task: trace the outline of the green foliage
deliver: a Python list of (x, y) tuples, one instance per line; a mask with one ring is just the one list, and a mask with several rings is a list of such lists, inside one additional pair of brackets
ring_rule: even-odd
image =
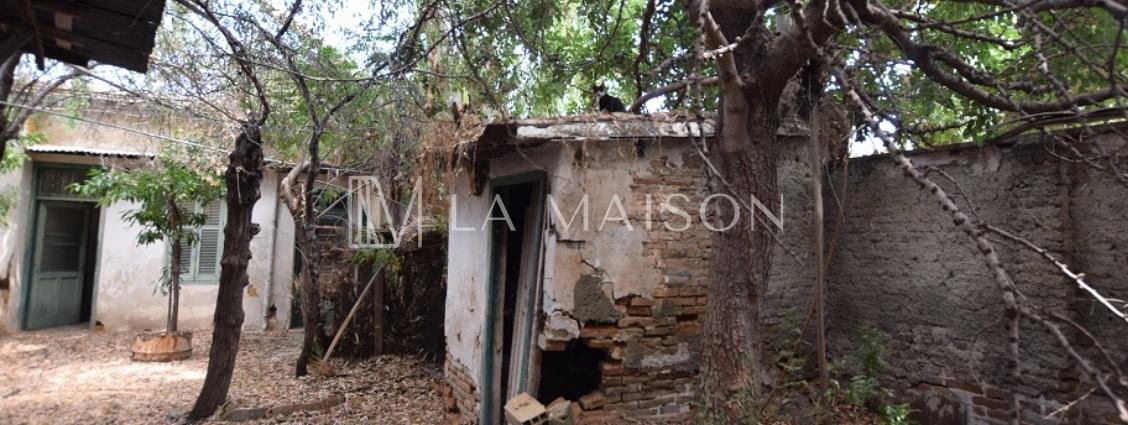
[(886, 395), (878, 383), (878, 378), (885, 365), (881, 358), (881, 354), (884, 348), (885, 340), (884, 334), (872, 326), (865, 326), (858, 336), (858, 347), (854, 354), (853, 361), (854, 374), (850, 379), (844, 393), (844, 398), (849, 402), (854, 404), (863, 405), (871, 398)]
[(907, 404), (888, 404), (883, 407), (881, 413), (881, 421), (883, 425), (910, 425), (915, 423), (908, 418), (912, 410)]
[[(193, 211), (191, 206), (211, 202), (224, 194), (221, 176), (214, 171), (194, 168), (192, 161), (184, 162), (175, 160), (167, 153), (162, 153), (154, 167), (125, 170), (107, 170), (96, 168), (91, 170), (89, 179), (85, 182), (72, 184), (69, 189), (84, 196), (97, 199), (100, 205), (107, 205), (121, 201), (136, 203), (138, 207), (124, 212), (122, 216), (126, 221), (141, 226), (141, 231), (138, 236), (138, 243), (147, 244), (166, 239), (193, 242), (197, 236), (193, 228), (204, 223), (207, 216)], [(188, 152), (190, 158), (200, 152)]]
[(846, 365), (836, 366), (841, 372), (852, 373), (844, 390), (836, 381), (834, 387), (839, 389), (839, 396), (848, 403), (860, 406), (879, 406), (877, 411), (884, 425), (907, 425), (913, 423), (907, 418), (911, 410), (907, 404), (892, 403), (893, 392), (880, 386), (879, 377), (886, 366), (881, 357), (887, 343), (887, 336), (875, 327), (868, 325), (862, 328), (857, 337), (857, 347), (848, 360)]
[(381, 267), (385, 267), (386, 284), (393, 284), (399, 281), (399, 277), (402, 270), (402, 257), (394, 249), (361, 249), (356, 252), (352, 258), (353, 263), (358, 265), (367, 264), (371, 264), (374, 269)]
[(42, 132), (32, 132), (30, 133), (21, 133), (18, 137), (13, 146), (10, 146), (5, 150), (3, 158), (0, 158), (0, 173), (7, 173), (19, 169), (29, 158), (25, 150), (26, 147), (42, 143), (47, 138)]
[[(594, 103), (591, 87), (600, 82), (606, 83), (609, 93), (629, 103), (639, 92), (686, 78), (689, 70), (682, 66), (669, 67), (656, 73), (647, 73), (661, 62), (682, 53), (693, 44), (694, 32), (685, 15), (684, 5), (676, 2), (659, 2), (648, 31), (648, 47), (639, 58), (639, 43), (647, 0), (584, 1), (580, 0), (536, 0), (508, 4), (500, 11), (468, 24), (464, 32), (443, 46), (437, 59), (429, 63), (431, 72), (444, 75), (463, 75), (471, 78), (446, 78), (434, 76), (419, 76), (430, 97), (445, 99), (453, 94), (466, 93), (471, 105), (488, 105), (474, 108), (483, 115), (497, 117), (501, 107), (514, 116), (545, 116), (594, 112)], [(472, 15), (489, 7), (493, 2), (482, 0), (458, 2), (455, 8), (460, 16)], [(428, 27), (428, 40), (438, 39), (448, 27), (444, 21)], [(668, 99), (667, 107), (676, 105), (679, 94)], [(637, 58), (639, 62), (637, 74), (634, 65)]]
[[(0, 158), (0, 174), (8, 173), (18, 170), (29, 158), (24, 148), (36, 144), (40, 143), (46, 138), (43, 134), (38, 132), (20, 134), (14, 144), (6, 149), (2, 158)], [(8, 217), (12, 210), (16, 207), (19, 197), (19, 188), (14, 186), (0, 189), (0, 222), (0, 228), (6, 228), (8, 225)]]

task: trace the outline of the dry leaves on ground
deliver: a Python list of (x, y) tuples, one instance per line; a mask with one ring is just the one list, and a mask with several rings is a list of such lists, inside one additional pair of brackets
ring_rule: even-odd
[[(194, 356), (189, 360), (167, 363), (136, 363), (129, 360), (129, 348), (133, 333), (92, 333), (83, 328), (65, 328), (0, 337), (0, 424), (104, 423), (147, 424), (174, 422), (191, 407), (204, 379), (211, 332), (194, 332)], [(229, 396), (231, 407), (269, 407), (322, 400), (336, 394), (344, 395), (345, 403), (324, 412), (302, 412), (255, 421), (259, 423), (354, 423), (433, 424), (443, 421), (443, 405), (437, 390), (442, 375), (434, 368), (407, 357), (385, 356), (349, 363), (333, 360), (337, 376), (294, 378), (293, 367), (300, 343), (300, 334), (292, 332), (284, 336), (269, 336), (259, 333), (244, 333)]]

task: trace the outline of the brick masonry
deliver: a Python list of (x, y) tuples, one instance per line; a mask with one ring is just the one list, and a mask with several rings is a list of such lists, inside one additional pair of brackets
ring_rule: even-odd
[[(829, 333), (831, 357), (852, 352), (854, 339), (864, 326), (875, 326), (889, 336), (884, 358), (888, 365), (883, 381), (915, 409), (918, 422), (928, 424), (1003, 424), (1006, 418), (1008, 391), (1016, 391), (1022, 403), (1024, 424), (1057, 424), (1059, 417), (1044, 417), (1085, 394), (1092, 386), (1083, 382), (1064, 351), (1041, 326), (1023, 322), (1021, 379), (1012, 383), (1008, 376), (1003, 302), (982, 260), (965, 235), (956, 230), (932, 196), (921, 191), (882, 156), (852, 161), (849, 165), (846, 218), (829, 273)], [(1059, 161), (1034, 139), (1015, 144), (962, 148), (910, 156), (916, 164), (944, 169), (965, 188), (983, 220), (1022, 236), (1052, 251), (1106, 296), (1123, 299), (1128, 296), (1128, 189), (1115, 183), (1112, 176), (1086, 167)], [(1124, 338), (1126, 328), (1044, 260), (1009, 243), (997, 243), (1002, 260), (1022, 294), (1046, 308), (1060, 312), (1085, 325), (1100, 339), (1121, 367), (1128, 365), (1128, 339)], [(1064, 423), (1116, 423), (1106, 399), (1096, 392), (1069, 410)], [(949, 181), (940, 181), (958, 199), (958, 192)]]
[[(828, 334), (831, 359), (842, 358), (855, 351), (855, 338), (864, 327), (875, 326), (889, 337), (883, 360), (889, 365), (881, 381), (915, 409), (917, 421), (924, 424), (998, 424), (1005, 420), (1007, 391), (1018, 391), (1027, 423), (1056, 423), (1058, 418), (1041, 419), (1090, 390), (1047, 332), (1030, 324), (1023, 324), (1023, 375), (1017, 383), (1007, 380), (1002, 304), (985, 267), (965, 235), (956, 230), (932, 197), (907, 179), (884, 156), (851, 160), (846, 187), (840, 185), (841, 166), (831, 169), (834, 185), (825, 190), (827, 238), (832, 234), (840, 198), (845, 204), (845, 215), (828, 276)], [(621, 173), (584, 178), (582, 169), (627, 173), (631, 197), (626, 204), (630, 219), (639, 227), (649, 218), (638, 256), (647, 269), (636, 269), (646, 282), (624, 289), (623, 276), (612, 273), (560, 274), (560, 270), (590, 270), (624, 261), (613, 252), (594, 251), (600, 258), (585, 257), (593, 246), (608, 243), (589, 236), (557, 241), (559, 245), (580, 253), (571, 257), (557, 252), (554, 279), (546, 281), (546, 301), (558, 304), (555, 311), (546, 308), (542, 322), (558, 327), (540, 340), (542, 350), (560, 350), (572, 338), (606, 352), (599, 389), (580, 398), (581, 423), (620, 423), (622, 416), (648, 423), (680, 423), (693, 421), (711, 233), (699, 224), (684, 233), (665, 229), (684, 223), (678, 215), (646, 214), (647, 194), (685, 194), (684, 208), (697, 220), (696, 207), (708, 194), (704, 163), (684, 140), (675, 146), (626, 140), (590, 145), (545, 156), (577, 159), (549, 172), (568, 173), (567, 185), (599, 187)], [(1128, 191), (1104, 174), (1079, 166), (1062, 163), (1033, 143), (994, 145), (911, 155), (916, 164), (944, 169), (969, 191), (981, 217), (1046, 247), (1081, 272), (1109, 297), (1128, 298), (1128, 282), (1122, 278), (1128, 262)], [(788, 333), (805, 322), (813, 294), (812, 221), (807, 148), (802, 139), (786, 138), (780, 144), (779, 180), (785, 204), (782, 239), (792, 253), (776, 248), (768, 286), (762, 289), (761, 319), (770, 353), (794, 342)], [(1000, 245), (1001, 257), (1024, 295), (1089, 326), (1122, 366), (1128, 365), (1128, 345), (1120, 327), (1040, 258)], [(445, 369), (464, 421), (474, 422), (481, 398), (469, 369), (449, 354)], [(1107, 402), (1094, 393), (1065, 414), (1068, 423), (1114, 423)], [(551, 297), (566, 292), (565, 302)], [(594, 207), (596, 221), (604, 210)]]
[(478, 423), (478, 407), (481, 399), (481, 395), (477, 388), (469, 370), (457, 360), (448, 353), (444, 362), (444, 373), (446, 377), (450, 393), (447, 402), (447, 411), (452, 414), (454, 423), (474, 424)]

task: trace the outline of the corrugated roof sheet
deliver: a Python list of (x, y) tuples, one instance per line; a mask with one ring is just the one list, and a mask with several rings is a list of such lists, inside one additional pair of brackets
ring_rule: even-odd
[[(155, 33), (160, 23), (166, 0), (0, 0), (0, 41), (18, 32), (39, 34), (44, 56), (67, 63), (85, 66), (91, 61), (108, 64), (139, 72), (146, 72), (154, 43)], [(33, 39), (23, 46), (22, 52), (38, 54), (40, 49)], [(34, 22), (27, 22), (28, 6)]]
[(43, 145), (33, 145), (25, 148), (25, 151), (31, 153), (45, 153), (66, 154), (92, 156), (121, 157), (137, 158), (152, 157), (156, 155), (132, 151), (112, 149), (83, 147), (79, 146)]

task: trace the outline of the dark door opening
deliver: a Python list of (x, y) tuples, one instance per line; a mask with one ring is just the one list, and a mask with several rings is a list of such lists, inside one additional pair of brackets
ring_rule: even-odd
[(505, 401), (522, 392), (535, 392), (535, 378), (530, 379), (531, 364), (535, 362), (533, 338), (535, 333), (536, 301), (539, 295), (541, 241), (544, 189), (543, 174), (538, 173), (509, 179), (509, 183), (495, 182), (493, 188), (490, 228), (491, 277), (488, 288), (492, 306), (487, 313), (486, 331), (489, 356), (486, 360), (486, 383), (491, 390), (489, 395), (483, 398), (482, 423), (495, 423), (501, 421)]
[(501, 232), (494, 237), (502, 242), (499, 247), (498, 259), (503, 263), (500, 268), (502, 285), (497, 290), (496, 296), (501, 297), (502, 347), (502, 365), (500, 369), (501, 377), (500, 382), (501, 388), (500, 392), (507, 399), (513, 396), (510, 390), (516, 314), (518, 289), (521, 281), (522, 252), (524, 248), (526, 217), (530, 208), (531, 183), (502, 187), (499, 191), (507, 209), (511, 209), (511, 220), (513, 224), (513, 230), (508, 229), (508, 225), (494, 225), (495, 232)]
[(559, 397), (572, 401), (578, 401), (580, 397), (598, 389), (602, 381), (600, 364), (606, 356), (606, 351), (589, 347), (579, 339), (570, 341), (563, 351), (547, 351), (542, 353), (540, 373), (541, 382), (536, 397), (540, 403), (547, 405)]

